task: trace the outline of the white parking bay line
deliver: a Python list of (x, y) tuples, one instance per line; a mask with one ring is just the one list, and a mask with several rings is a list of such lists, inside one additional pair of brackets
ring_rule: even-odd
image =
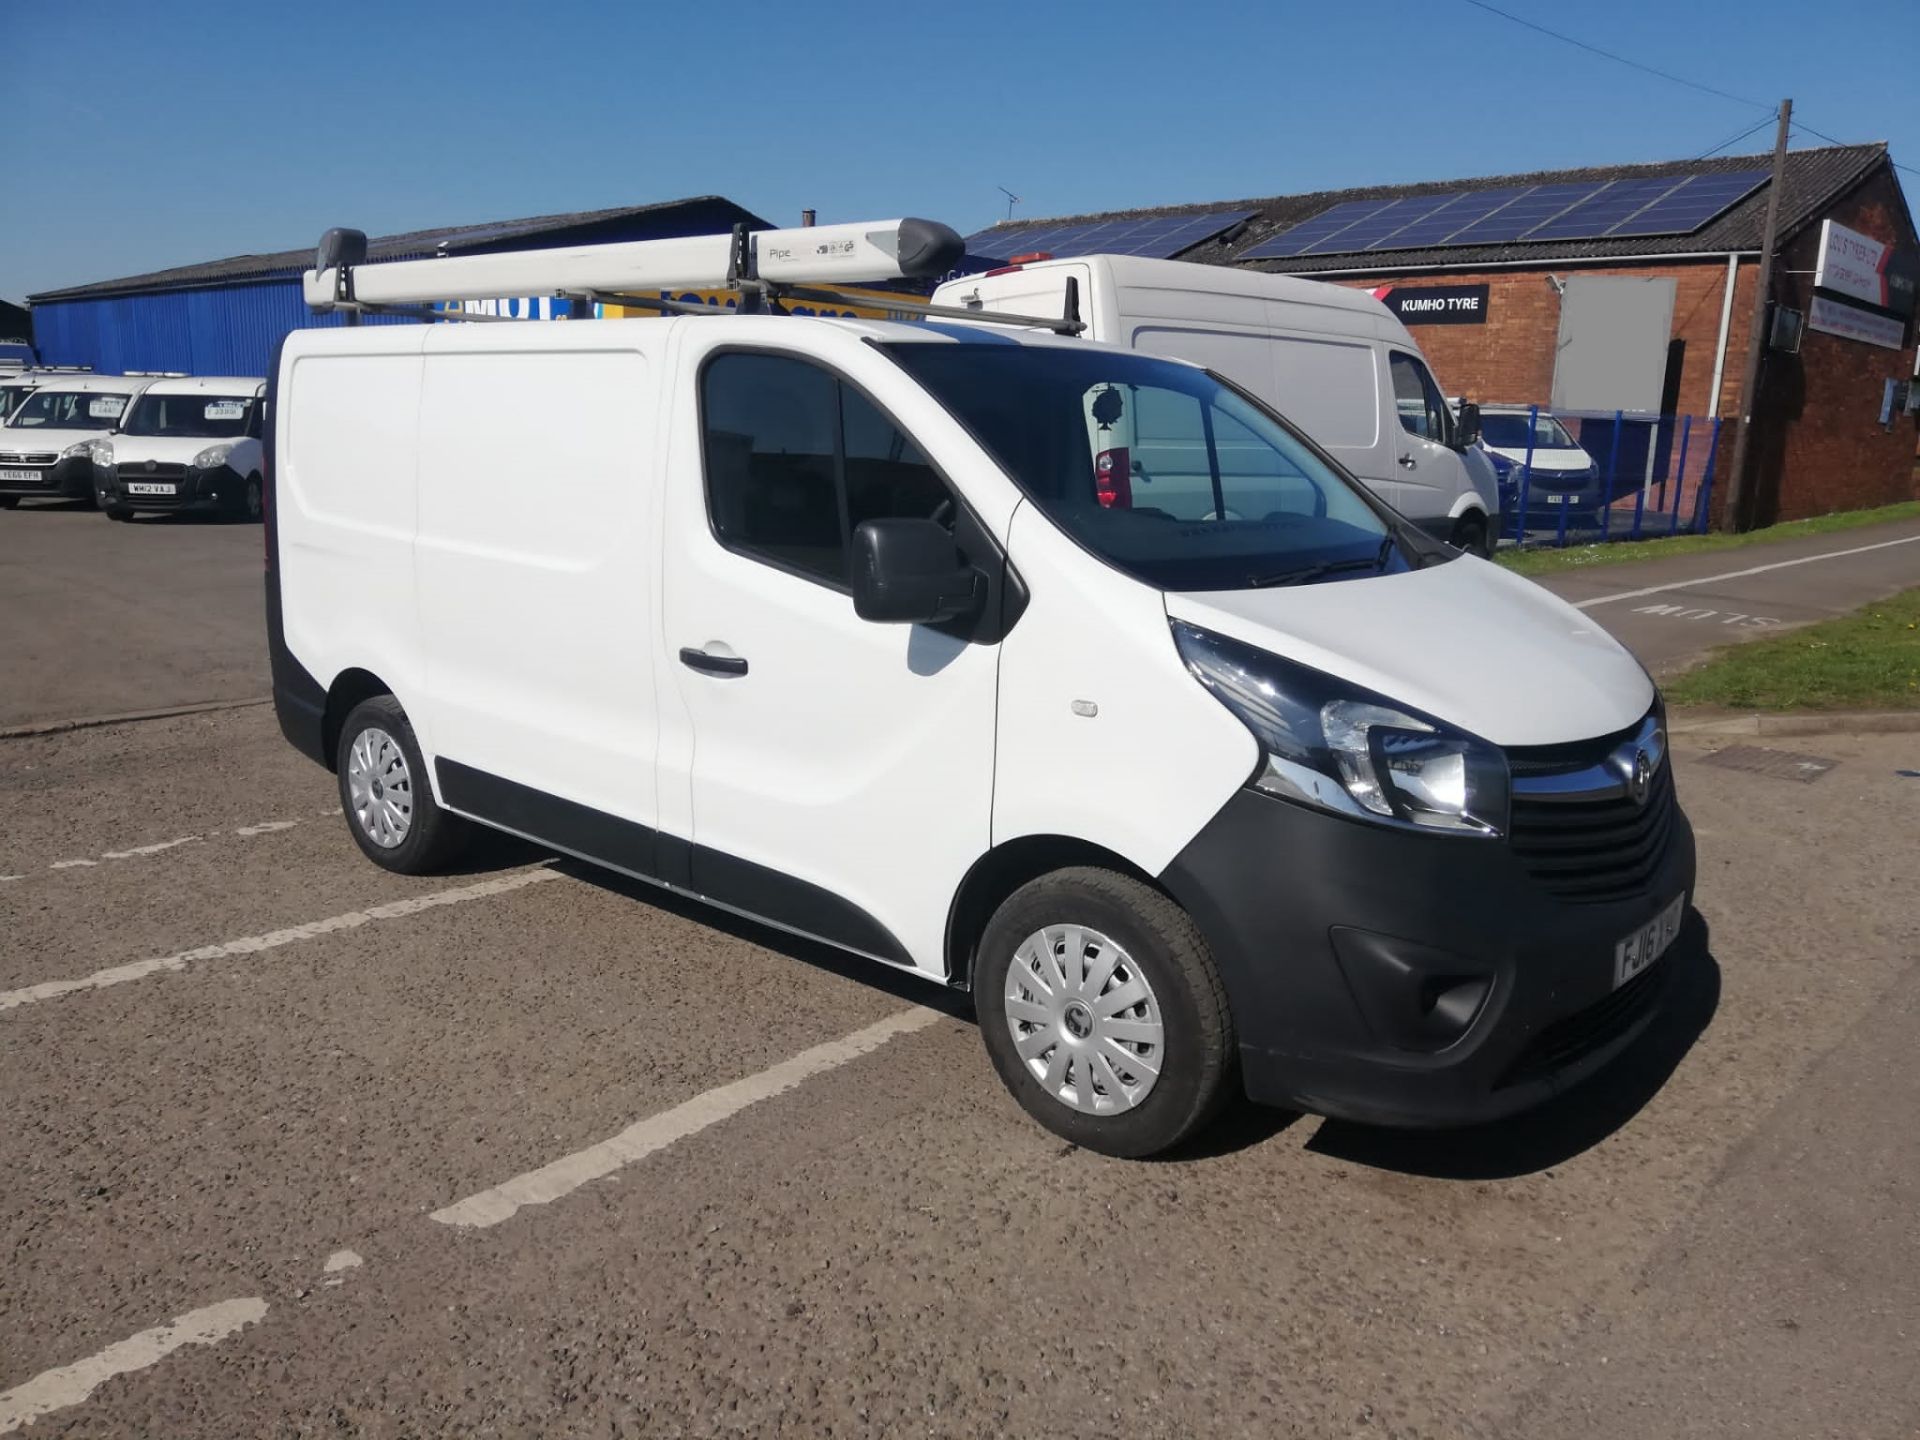
[(52, 1412), (83, 1403), (106, 1379), (152, 1366), (175, 1349), (188, 1344), (212, 1345), (263, 1319), (269, 1308), (267, 1302), (257, 1296), (220, 1302), (187, 1313), (162, 1326), (140, 1332), (80, 1362), (50, 1370), (0, 1396), (0, 1433), (10, 1432)]
[(105, 969), (81, 978), (52, 981), (0, 994), (0, 1012), (79, 991), (105, 988), (162, 972), (183, 970), (190, 963), (269, 950), (331, 933), (510, 892), (529, 885), (560, 879), (558, 872), (542, 868), (514, 872), (469, 886), (406, 898), (292, 927)]
[(465, 1228), (487, 1228), (504, 1222), (524, 1206), (549, 1203), (780, 1093), (879, 1048), (897, 1036), (924, 1028), (942, 1017), (939, 1011), (916, 1006), (858, 1031), (807, 1050), (758, 1073), (705, 1092), (677, 1106), (640, 1121), (612, 1137), (432, 1213), (429, 1218), (443, 1224)]
[(1887, 541), (1750, 567), (1737, 571), (1656, 585), (1577, 602), (1576, 608), (1585, 609), (1623, 600), (1745, 577), (1765, 572), (1859, 554), (1906, 544), (1920, 542), (1920, 534)]

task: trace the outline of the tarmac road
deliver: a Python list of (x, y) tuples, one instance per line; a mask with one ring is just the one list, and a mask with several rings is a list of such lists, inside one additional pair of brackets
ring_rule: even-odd
[[(1679, 789), (1701, 839), (1700, 917), (1669, 960), (1675, 999), (1664, 1023), (1618, 1064), (1536, 1114), (1478, 1132), (1405, 1134), (1240, 1108), (1190, 1152), (1161, 1164), (1118, 1163), (1067, 1147), (1027, 1122), (997, 1085), (965, 1010), (910, 980), (502, 843), (464, 874), (409, 881), (371, 868), (346, 836), (330, 778), (291, 752), (257, 707), (0, 741), (0, 1403), (0, 1432), (31, 1416), (35, 1435), (927, 1434), (1429, 1436), (1907, 1435), (1920, 1426), (1920, 1286), (1910, 1218), (1920, 1176), (1909, 1043), (1920, 1000), (1920, 915), (1909, 890), (1920, 859), (1920, 735), (1770, 741), (1840, 762), (1809, 785), (1705, 764), (1714, 740), (1678, 742)], [(157, 623), (137, 642), (5, 655), (9, 703), (31, 707), (46, 686), (129, 709), (125, 666), (207, 692), (239, 673), (189, 627)], [(122, 535), (228, 556), (236, 577), (249, 529), (129, 531), (92, 516), (38, 516), (74, 533), (4, 553), (9, 591), (76, 617), (95, 604), (78, 578), (108, 569), (116, 591), (148, 585)]]
[(1620, 564), (1541, 577), (1539, 583), (1586, 610), (1658, 675), (1685, 669), (1714, 647), (1849, 613), (1873, 601), (1920, 584), (1920, 519), (1725, 551)]

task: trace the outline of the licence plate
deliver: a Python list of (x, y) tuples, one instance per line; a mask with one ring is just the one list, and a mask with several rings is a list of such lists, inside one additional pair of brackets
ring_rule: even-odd
[(1546, 503), (1551, 504), (1560, 504), (1569, 501), (1572, 497), (1566, 494), (1549, 494), (1543, 497)]
[(129, 493), (143, 495), (175, 495), (177, 488), (174, 483), (146, 482), (130, 482), (125, 487)]
[(0, 481), (9, 481), (35, 483), (39, 482), (42, 477), (40, 471), (20, 469), (4, 468), (0, 470)]
[(1615, 945), (1615, 988), (1623, 985), (1643, 972), (1670, 947), (1680, 931), (1686, 898), (1684, 894), (1677, 897), (1654, 918)]

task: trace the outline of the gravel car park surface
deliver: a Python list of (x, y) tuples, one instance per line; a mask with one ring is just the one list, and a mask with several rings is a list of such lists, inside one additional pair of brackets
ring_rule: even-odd
[[(964, 1005), (913, 981), (502, 841), (457, 875), (408, 880), (369, 867), (345, 832), (331, 778), (287, 748), (268, 708), (244, 708), (0, 742), (0, 1086), (13, 1121), (0, 1134), (0, 1431), (40, 1410), (31, 1435), (318, 1434), (1895, 1435), (1920, 1423), (1920, 1275), (1910, 1218), (1920, 1178), (1910, 1051), (1920, 924), (1909, 886), (1920, 860), (1920, 735), (1769, 739), (1766, 744), (1838, 762), (1811, 784), (1703, 763), (1720, 740), (1677, 740), (1678, 783), (1700, 840), (1699, 915), (1672, 954), (1667, 1018), (1616, 1064), (1539, 1112), (1481, 1131), (1407, 1134), (1238, 1107), (1192, 1149), (1164, 1163), (1116, 1162), (1065, 1146), (1027, 1121), (996, 1081)], [(126, 709), (128, 663), (208, 700), (251, 679), (236, 619), (231, 650), (159, 625), (126, 658), (112, 645), (6, 652), (7, 705), (31, 711), (44, 689)], [(37, 555), (14, 538), (23, 511), (1, 525), (10, 594), (84, 613), (83, 581), (144, 531), (92, 517)], [(205, 528), (233, 592), (251, 529)], [(519, 1196), (498, 1224), (449, 1223), (463, 1200)]]

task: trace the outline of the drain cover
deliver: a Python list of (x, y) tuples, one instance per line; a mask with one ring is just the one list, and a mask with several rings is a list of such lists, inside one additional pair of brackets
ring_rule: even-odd
[(1839, 764), (1835, 760), (1801, 753), (1756, 746), (1737, 745), (1725, 748), (1703, 758), (1702, 763), (1804, 783), (1812, 783)]

